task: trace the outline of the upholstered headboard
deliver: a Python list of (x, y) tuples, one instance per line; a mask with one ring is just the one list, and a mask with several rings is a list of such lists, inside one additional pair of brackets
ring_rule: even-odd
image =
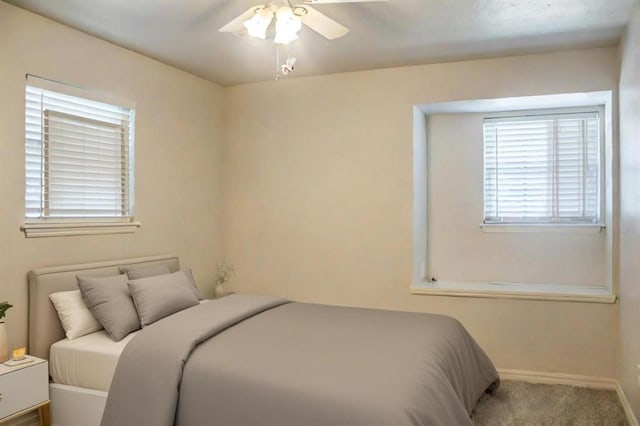
[(35, 269), (29, 272), (28, 276), (29, 288), (29, 333), (28, 337), (30, 354), (41, 358), (48, 359), (50, 346), (57, 341), (63, 339), (65, 335), (54, 307), (49, 298), (50, 294), (57, 292), (77, 289), (76, 275), (108, 276), (120, 274), (118, 266), (123, 265), (134, 265), (148, 266), (158, 264), (166, 264), (172, 272), (179, 270), (179, 260), (177, 256), (168, 254), (148, 257), (113, 260), (101, 262)]

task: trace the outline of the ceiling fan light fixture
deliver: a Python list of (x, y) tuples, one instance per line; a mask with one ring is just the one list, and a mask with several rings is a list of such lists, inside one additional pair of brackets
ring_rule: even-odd
[(249, 20), (245, 21), (243, 25), (247, 30), (249, 36), (261, 39), (265, 39), (267, 30), (272, 21), (273, 17), (273, 12), (269, 8), (265, 7), (260, 8), (255, 10), (254, 14)]
[(302, 24), (301, 20), (296, 16), (290, 7), (285, 6), (278, 9), (276, 13), (276, 29), (274, 42), (280, 44), (286, 44), (299, 38), (297, 32), (300, 31)]

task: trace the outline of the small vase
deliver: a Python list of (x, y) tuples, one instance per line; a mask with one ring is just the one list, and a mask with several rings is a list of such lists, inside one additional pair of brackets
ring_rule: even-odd
[(2, 321), (0, 324), (0, 362), (8, 361), (9, 357), (9, 350), (8, 337), (6, 329), (6, 324)]
[(215, 297), (218, 298), (225, 297), (223, 296), (227, 295), (227, 291), (222, 284), (218, 283), (215, 288), (214, 291)]

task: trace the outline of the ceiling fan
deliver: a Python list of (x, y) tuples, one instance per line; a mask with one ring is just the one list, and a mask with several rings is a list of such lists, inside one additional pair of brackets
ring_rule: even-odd
[(256, 38), (273, 40), (277, 44), (286, 44), (297, 39), (297, 34), (303, 24), (330, 40), (339, 38), (348, 33), (349, 29), (313, 8), (308, 4), (349, 3), (372, 2), (388, 1), (386, 0), (279, 0), (252, 7), (219, 29), (220, 32), (227, 32), (239, 34), (246, 34)]

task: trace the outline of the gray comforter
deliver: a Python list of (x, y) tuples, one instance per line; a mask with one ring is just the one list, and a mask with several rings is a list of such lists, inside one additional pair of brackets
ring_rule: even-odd
[(143, 329), (126, 347), (117, 366), (101, 425), (180, 425), (189, 426), (212, 425), (471, 425), (470, 414), (482, 392), (497, 387), (498, 375), (490, 360), (458, 321), (446, 316), (296, 303), (267, 297), (231, 295), (178, 313)]

